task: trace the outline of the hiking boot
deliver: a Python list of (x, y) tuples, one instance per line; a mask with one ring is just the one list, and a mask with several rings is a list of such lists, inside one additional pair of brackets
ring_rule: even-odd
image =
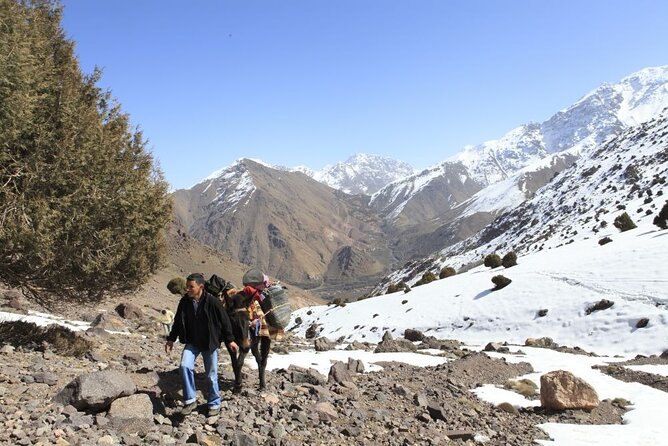
[(211, 417), (216, 416), (220, 414), (221, 409), (220, 407), (212, 408), (214, 407), (209, 407), (208, 412), (208, 417)]
[(196, 409), (197, 405), (197, 402), (195, 401), (184, 406), (181, 410), (181, 414), (183, 415), (187, 415), (191, 413), (192, 413), (192, 411)]

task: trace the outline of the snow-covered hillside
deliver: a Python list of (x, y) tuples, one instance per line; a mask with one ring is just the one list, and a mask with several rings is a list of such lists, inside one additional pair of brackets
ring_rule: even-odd
[(501, 255), (511, 251), (524, 255), (589, 238), (596, 240), (618, 232), (612, 222), (625, 211), (636, 224), (652, 227), (652, 222), (668, 198), (668, 115), (661, 115), (655, 119), (625, 131), (601, 145), (583, 150), (577, 162), (559, 173), (554, 179), (526, 200), (526, 190), (522, 179), (569, 153), (561, 152), (519, 171), (512, 177), (485, 188), (460, 206), (463, 216), (477, 212), (494, 212), (507, 211), (482, 230), (469, 238), (439, 251), (422, 261), (411, 262), (391, 274), (375, 290), (385, 290), (389, 284), (402, 280), (409, 284), (416, 282), (425, 271), (430, 270), (437, 274), (445, 265), (458, 269), (482, 260), (486, 255), (496, 252)]
[(503, 251), (514, 250), (521, 253), (535, 252), (589, 237), (599, 239), (608, 233), (617, 231), (612, 225), (616, 217), (625, 212), (638, 224), (650, 224), (668, 198), (668, 115), (663, 115), (656, 119), (628, 130), (595, 149), (585, 150), (575, 165), (563, 171), (550, 183), (538, 191), (534, 197), (498, 219), (474, 237), (439, 253), (448, 257), (449, 262), (463, 265), (496, 250)]
[[(461, 274), (416, 287), (407, 293), (401, 292), (370, 298), (342, 306), (331, 305), (300, 309), (293, 314), (293, 321), (300, 317), (302, 322), (293, 329), (302, 336), (312, 324), (319, 324), (318, 335), (336, 339), (378, 342), (386, 330), (399, 337), (407, 328), (418, 329), (429, 335), (483, 345), (491, 341), (506, 341), (522, 345), (527, 338), (548, 336), (561, 345), (576, 346), (601, 354), (615, 355), (658, 354), (668, 349), (668, 231), (643, 226), (627, 232), (611, 234), (612, 242), (602, 246), (595, 240), (584, 240), (564, 246), (518, 258), (518, 265), (508, 269), (502, 267), (492, 270), (482, 266)], [(493, 291), (492, 277), (500, 274), (512, 279), (512, 283), (501, 290)], [(603, 298), (615, 302), (611, 308), (587, 314), (586, 310)], [(647, 328), (635, 328), (641, 318), (649, 318)], [(546, 316), (538, 317), (538, 310), (547, 310)]]

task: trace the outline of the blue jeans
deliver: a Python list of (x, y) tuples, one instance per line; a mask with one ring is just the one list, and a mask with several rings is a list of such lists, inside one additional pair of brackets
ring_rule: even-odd
[(201, 353), (203, 359), (206, 375), (209, 382), (209, 397), (207, 403), (210, 408), (219, 408), (221, 404), (221, 400), (218, 382), (218, 374), (217, 370), (218, 360), (218, 353), (217, 349), (210, 351), (201, 350), (192, 344), (186, 344), (182, 354), (180, 366), (180, 373), (183, 381), (184, 389), (184, 402), (186, 405), (196, 401), (196, 393), (194, 367), (197, 356)]

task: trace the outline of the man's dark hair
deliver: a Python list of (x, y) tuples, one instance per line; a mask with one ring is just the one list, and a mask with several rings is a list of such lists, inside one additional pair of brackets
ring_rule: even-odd
[(200, 285), (204, 285), (205, 283), (205, 279), (202, 273), (193, 273), (188, 276), (187, 275), (186, 281), (193, 281)]

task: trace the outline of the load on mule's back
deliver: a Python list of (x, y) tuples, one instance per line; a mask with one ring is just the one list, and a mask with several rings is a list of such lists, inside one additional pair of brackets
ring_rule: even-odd
[(289, 322), (292, 310), (289, 301), (287, 288), (276, 283), (269, 286), (262, 292), (264, 299), (260, 301), (260, 305), (265, 317), (267, 325), (274, 328), (282, 330), (286, 328)]
[[(287, 324), (285, 312), (289, 321), (290, 309), (287, 300), (287, 292), (280, 286), (271, 285), (268, 277), (259, 268), (252, 268), (245, 273), (243, 277), (244, 288), (237, 292), (226, 297), (226, 306), (232, 323), (235, 339), (240, 347), (239, 353), (229, 351), (235, 376), (235, 389), (240, 391), (242, 383), (242, 375), (241, 371), (245, 357), (250, 348), (258, 365), (260, 385), (261, 389), (265, 387), (265, 372), (272, 338), (279, 339), (282, 335), (283, 329)], [(274, 294), (267, 292), (270, 287), (274, 287)]]

